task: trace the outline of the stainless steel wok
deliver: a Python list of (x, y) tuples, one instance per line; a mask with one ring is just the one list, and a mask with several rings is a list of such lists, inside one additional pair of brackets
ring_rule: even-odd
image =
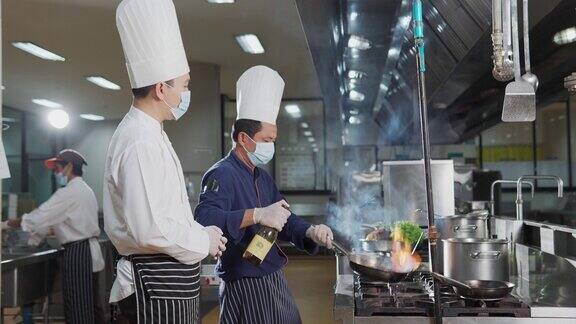
[(350, 252), (337, 242), (333, 242), (334, 249), (348, 257), (350, 266), (353, 270), (359, 274), (364, 275), (373, 279), (388, 282), (398, 282), (410, 278), (410, 275), (420, 267), (420, 262), (415, 268), (408, 272), (400, 272), (393, 270), (391, 257), (387, 254), (375, 252), (362, 252), (360, 253)]
[(434, 277), (438, 279), (438, 280), (454, 287), (455, 290), (458, 295), (465, 298), (475, 299), (488, 301), (491, 300), (500, 300), (507, 296), (511, 293), (515, 286), (514, 284), (506, 281), (488, 280), (467, 280), (462, 282), (436, 273), (432, 273)]

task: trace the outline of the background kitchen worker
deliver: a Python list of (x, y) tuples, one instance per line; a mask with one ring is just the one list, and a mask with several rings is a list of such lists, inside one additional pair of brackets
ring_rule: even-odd
[(55, 157), (45, 161), (45, 166), (54, 171), (57, 184), (60, 188), (45, 202), (32, 212), (23, 215), (21, 219), (8, 220), (7, 224), (12, 227), (20, 227), (33, 235), (45, 235), (50, 227), (64, 249), (63, 254), (61, 272), (64, 300), (64, 310), (66, 323), (102, 323), (104, 319), (98, 287), (97, 272), (104, 269), (104, 261), (98, 240), (100, 233), (98, 222), (98, 203), (93, 191), (82, 178), (83, 172), (83, 165), (87, 165), (83, 155), (73, 150), (68, 149), (62, 151)]

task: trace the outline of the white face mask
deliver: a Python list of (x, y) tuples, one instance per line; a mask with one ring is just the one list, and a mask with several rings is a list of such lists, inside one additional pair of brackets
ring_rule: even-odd
[[(190, 103), (191, 94), (192, 93), (188, 90), (181, 92), (181, 99), (179, 104), (176, 108), (172, 107), (163, 99), (163, 101), (170, 109), (175, 119), (176, 120), (177, 120), (183, 116), (187, 111)], [(174, 88), (167, 83), (163, 83), (166, 85), (171, 88)]]
[(253, 152), (248, 151), (243, 145), (243, 147), (247, 153), (249, 158), (254, 165), (264, 165), (270, 162), (274, 155), (275, 149), (274, 142), (257, 142), (250, 138), (256, 145), (255, 151)]

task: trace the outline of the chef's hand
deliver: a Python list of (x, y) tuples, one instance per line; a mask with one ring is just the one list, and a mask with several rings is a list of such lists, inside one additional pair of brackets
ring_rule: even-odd
[(22, 218), (17, 218), (15, 219), (11, 219), (4, 222), (2, 222), (2, 229), (14, 228), (18, 228), (21, 227)]
[(253, 213), (254, 223), (274, 228), (281, 232), (288, 219), (291, 214), (288, 203), (284, 200), (282, 200), (273, 204), (263, 208), (255, 208)]
[(311, 239), (317, 244), (324, 246), (330, 249), (332, 249), (333, 234), (330, 228), (323, 224), (318, 225), (314, 225), (310, 226), (306, 232), (306, 236)]
[(219, 258), (226, 249), (225, 244), (227, 243), (227, 239), (223, 236), (223, 232), (219, 227), (215, 226), (208, 226), (203, 229), (208, 233), (210, 241), (209, 254), (215, 258)]

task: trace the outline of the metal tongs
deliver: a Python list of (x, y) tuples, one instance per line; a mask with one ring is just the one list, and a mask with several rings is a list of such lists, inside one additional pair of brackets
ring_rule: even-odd
[[(515, 80), (507, 85), (506, 88), (501, 119), (505, 122), (533, 122), (536, 118), (536, 104), (535, 89), (533, 85), (522, 77), (520, 63), (520, 53), (518, 19), (517, 0), (511, 0), (511, 11), (513, 51), (514, 71)], [(528, 29), (523, 32), (527, 33)]]

